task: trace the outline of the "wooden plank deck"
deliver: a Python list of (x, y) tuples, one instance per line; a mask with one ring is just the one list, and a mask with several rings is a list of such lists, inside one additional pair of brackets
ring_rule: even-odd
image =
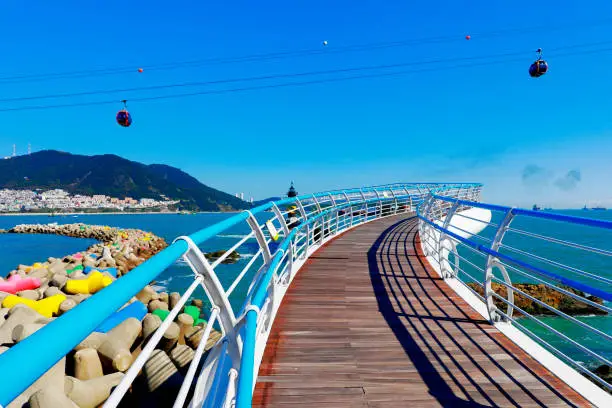
[(416, 219), (396, 216), (369, 223), (340, 236), (316, 253), (297, 276), (288, 292), (274, 324), (260, 369), (253, 402), (254, 407), (281, 406), (378, 407), (489, 407), (493, 406), (526, 407), (589, 406), (587, 402), (485, 321), (447, 286), (419, 255)]

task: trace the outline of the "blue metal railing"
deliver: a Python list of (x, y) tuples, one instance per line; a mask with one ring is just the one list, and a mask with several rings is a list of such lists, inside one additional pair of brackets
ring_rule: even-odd
[[(419, 229), (423, 251), (436, 269), (446, 278), (459, 282), (474, 296), (474, 303), (484, 302), (490, 321), (510, 323), (564, 362), (606, 390), (612, 391), (612, 386), (590, 369), (599, 364), (609, 365), (612, 354), (612, 334), (596, 325), (588, 318), (576, 318), (526, 292), (523, 286), (517, 286), (516, 279), (535, 283), (560, 294), (601, 314), (609, 314), (612, 310), (606, 303), (612, 301), (611, 249), (612, 221), (578, 217), (570, 215), (521, 209), (481, 203), (441, 195), (434, 193), (418, 207), (417, 215), (421, 221)], [(542, 311), (559, 318), (572, 326), (555, 329), (556, 321), (549, 321), (518, 306), (516, 295), (530, 301)], [(597, 241), (599, 245), (578, 242), (581, 238), (578, 233), (566, 238), (557, 235), (569, 235), (565, 230), (572, 226), (579, 226), (583, 233), (585, 228), (592, 228), (586, 238)], [(571, 255), (573, 261), (587, 265), (587, 257), (595, 271), (585, 271), (582, 265), (573, 266), (558, 258), (570, 251), (577, 251)], [(493, 290), (493, 282), (505, 289), (506, 295)], [(595, 389), (589, 392), (599, 398), (605, 398)], [(513, 317), (513, 310), (520, 312), (520, 317)], [(517, 223), (524, 223), (524, 228), (513, 227)], [(590, 296), (596, 296), (605, 302), (598, 301)], [(590, 335), (578, 338), (584, 332)], [(499, 305), (506, 305), (505, 311)]]
[[(460, 198), (478, 199), (481, 185), (476, 183), (396, 183), (387, 185), (325, 192), (272, 202), (235, 215), (221, 222), (176, 241), (168, 247), (109, 286), (15, 345), (0, 355), (0, 372), (12, 374), (3, 378), (3, 385), (0, 389), (0, 406), (5, 406), (68, 353), (99, 326), (105, 319), (124, 305), (144, 287), (180, 258), (185, 258), (206, 291), (211, 308), (208, 313), (218, 313), (223, 337), (209, 353), (197, 383), (194, 398), (196, 405), (212, 401), (206, 381), (218, 380), (215, 387), (222, 395), (214, 395), (214, 401), (227, 401), (235, 398), (238, 406), (250, 406), (256, 372), (270, 327), (263, 327), (262, 320), (268, 320), (270, 326), (284, 290), (305, 259), (325, 241), (350, 228), (380, 217), (411, 211), (432, 191)], [(258, 245), (257, 262), (250, 262), (244, 269), (257, 268), (241, 307), (235, 313), (213, 267), (206, 261), (198, 247), (217, 235), (237, 226), (249, 224)], [(124, 379), (104, 405), (108, 407), (116, 406), (122, 396), (148, 356), (143, 352), (132, 364)], [(270, 251), (272, 240), (261, 218), (268, 218), (281, 233), (282, 238), (276, 250)], [(285, 217), (296, 217), (299, 223), (297, 227), (289, 229)], [(165, 330), (172, 321), (168, 318), (158, 330)], [(191, 288), (181, 299), (183, 303), (194, 292)], [(222, 370), (222, 377), (214, 378), (215, 370)], [(282, 208), (294, 204), (297, 208)], [(236, 387), (227, 382), (236, 381)]]

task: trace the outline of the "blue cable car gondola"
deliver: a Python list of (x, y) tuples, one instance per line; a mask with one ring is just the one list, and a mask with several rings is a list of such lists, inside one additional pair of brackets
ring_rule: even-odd
[(118, 124), (124, 127), (129, 127), (132, 123), (132, 118), (130, 114), (127, 110), (127, 101), (123, 100), (124, 105), (124, 109), (120, 110), (117, 114), (116, 116), (116, 120)]
[(548, 65), (546, 61), (542, 59), (542, 49), (538, 49), (537, 51), (538, 55), (538, 59), (533, 63), (531, 65), (529, 68), (529, 72), (530, 76), (536, 78), (541, 76), (545, 74), (546, 73), (548, 69)]

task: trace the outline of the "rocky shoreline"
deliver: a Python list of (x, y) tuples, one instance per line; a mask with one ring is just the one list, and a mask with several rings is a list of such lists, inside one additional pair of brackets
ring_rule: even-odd
[[(515, 283), (513, 286), (544, 303), (572, 316), (599, 315), (607, 315), (606, 312), (598, 308), (579, 301), (567, 295), (561, 293), (543, 284), (519, 283)], [(553, 312), (522, 295), (514, 292), (514, 302), (516, 306), (533, 315), (555, 315)], [(603, 300), (594, 296), (588, 296), (582, 292), (565, 286), (564, 289), (571, 292), (586, 298), (598, 304), (603, 304)], [(498, 283), (492, 283), (492, 287), (493, 291), (503, 298), (507, 298), (507, 287)], [(483, 287), (474, 283), (467, 283), (470, 287), (483, 296)], [(507, 305), (499, 299), (494, 299), (495, 305), (503, 311), (506, 310)], [(514, 315), (520, 315), (520, 312), (515, 310)]]
[[(5, 233), (52, 234), (83, 238), (92, 238), (100, 241), (84, 251), (61, 258), (52, 258), (30, 265), (20, 265), (8, 274), (7, 280), (0, 280), (0, 354), (53, 320), (120, 278), (167, 246), (164, 239), (151, 233), (138, 230), (76, 224), (57, 225), (23, 224), (10, 229)], [(101, 405), (120, 381), (145, 344), (180, 299), (180, 293), (157, 292), (152, 286), (147, 286), (120, 310), (115, 313), (10, 404), (6, 408), (29, 406), (33, 408), (94, 408)], [(124, 399), (131, 406), (140, 406), (147, 400), (147, 406), (164, 405), (162, 401), (175, 396), (185, 373), (202, 338), (207, 323), (201, 315), (203, 303), (201, 299), (192, 299), (167, 329), (153, 354), (149, 358)], [(214, 328), (205, 348), (209, 350), (221, 336)], [(229, 263), (237, 257), (233, 255), (228, 257)]]

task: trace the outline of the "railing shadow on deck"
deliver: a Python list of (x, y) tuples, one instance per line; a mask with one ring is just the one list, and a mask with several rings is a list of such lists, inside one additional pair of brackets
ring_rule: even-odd
[[(504, 383), (514, 383), (531, 400), (530, 404), (545, 407), (545, 403), (533, 392), (528, 389), (468, 334), (462, 324), (473, 322), (473, 327), (480, 330), (479, 335), (483, 335), (539, 381), (542, 386), (570, 406), (576, 406), (519, 359), (505, 346), (487, 332), (488, 320), (471, 318), (463, 308), (470, 306), (457, 304), (443, 281), (419, 255), (418, 234), (411, 234), (417, 227), (416, 219), (412, 218), (394, 223), (380, 235), (367, 253), (371, 281), (376, 294), (379, 310), (402, 346), (406, 354), (420, 374), (430, 393), (444, 407), (485, 407), (498, 405), (477, 382), (470, 377), (474, 374), (464, 371), (455, 354), (444, 350), (442, 359), (435, 348), (446, 350), (445, 344), (451, 344), (477, 368), (479, 376), (483, 376), (506, 398), (505, 405), (524, 406), (525, 400), (517, 401), (504, 388)], [(441, 322), (453, 322), (462, 335), (487, 358), (486, 362), (495, 366), (504, 376), (493, 378), (447, 329)], [(424, 280), (431, 280), (444, 298), (434, 298), (423, 285)], [(489, 405), (477, 402), (465, 386), (476, 390)], [(462, 317), (458, 318), (450, 315), (445, 308), (449, 305), (461, 312)], [(417, 268), (426, 270), (427, 277), (417, 276)], [(419, 308), (423, 308), (425, 312), (419, 312), (410, 298), (417, 299)], [(435, 365), (439, 365), (449, 379), (444, 379)], [(453, 387), (461, 390), (466, 399), (456, 393)], [(458, 371), (468, 382), (457, 377)], [(432, 332), (433, 326), (437, 333)]]

